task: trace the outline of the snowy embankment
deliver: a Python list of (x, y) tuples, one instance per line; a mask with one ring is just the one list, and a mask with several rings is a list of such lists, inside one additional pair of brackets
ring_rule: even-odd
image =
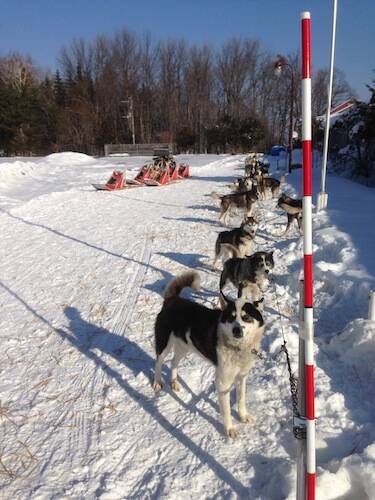
[[(285, 218), (271, 199), (258, 205), (261, 226), (256, 239), (258, 249), (275, 250), (275, 284), (266, 293), (266, 330), (262, 347), (266, 357), (256, 365), (248, 380), (247, 401), (257, 424), (250, 426), (238, 423), (239, 439), (232, 441), (223, 436), (211, 366), (193, 355), (182, 362), (180, 372), (183, 389), (178, 395), (168, 389), (155, 398), (150, 383), (153, 366), (153, 321), (161, 306), (164, 287), (173, 276), (186, 269), (198, 269), (202, 278), (202, 291), (193, 294), (194, 299), (211, 306), (217, 302), (219, 274), (210, 267), (217, 232), (223, 229), (218, 222), (218, 209), (208, 195), (212, 190), (227, 192), (227, 183), (242, 172), (242, 157), (206, 155), (182, 157), (193, 165), (191, 179), (159, 188), (138, 188), (110, 193), (93, 191), (90, 182), (105, 182), (113, 169), (127, 166), (132, 176), (146, 158), (94, 158), (68, 153), (44, 158), (0, 162), (0, 228), (2, 236), (0, 247), (1, 352), (0, 471), (1, 494), (7, 498), (180, 498), (229, 498), (276, 499), (295, 497), (295, 442), (291, 430), (291, 401), (285, 360), (278, 354), (282, 341), (281, 330), (286, 334), (294, 370), (296, 366), (298, 338), (298, 284), (303, 246), (295, 229), (284, 236)], [(314, 217), (316, 328), (317, 456), (320, 498), (369, 499), (375, 489), (374, 372), (372, 364), (375, 342), (375, 326), (366, 320), (368, 290), (374, 287), (375, 265), (369, 256), (375, 242), (371, 221), (375, 193), (360, 185), (354, 197), (350, 182), (330, 177), (332, 208), (328, 213)], [(283, 189), (293, 192), (299, 184), (300, 172), (294, 172)], [(362, 202), (362, 211), (357, 213), (358, 196)]]

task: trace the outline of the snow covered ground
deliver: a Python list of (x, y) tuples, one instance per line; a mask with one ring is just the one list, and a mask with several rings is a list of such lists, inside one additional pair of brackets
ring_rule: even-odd
[[(154, 362), (153, 321), (161, 306), (164, 287), (173, 276), (191, 267), (201, 272), (202, 290), (191, 295), (205, 305), (216, 304), (219, 276), (211, 267), (214, 243), (220, 227), (217, 207), (208, 194), (212, 191), (227, 192), (227, 183), (242, 172), (243, 156), (192, 155), (178, 158), (191, 162), (193, 178), (172, 185), (111, 192), (95, 192), (90, 183), (105, 182), (113, 169), (127, 166), (131, 177), (146, 158), (93, 158), (70, 152), (42, 158), (0, 159), (0, 302), (1, 306), (0, 395), (0, 496), (4, 498), (144, 499), (209, 498), (291, 499), (295, 497), (295, 441), (291, 431), (291, 402), (285, 359), (279, 355), (283, 329), (296, 370), (298, 335), (298, 279), (301, 267), (302, 243), (295, 229), (283, 236), (286, 218), (275, 206), (275, 199), (259, 203), (258, 212), (261, 224), (256, 240), (258, 249), (275, 249), (274, 285), (266, 293), (266, 330), (262, 347), (266, 359), (259, 361), (248, 379), (247, 402), (256, 422), (253, 427), (238, 423), (239, 438), (231, 440), (223, 435), (213, 380), (213, 368), (193, 355), (181, 363), (180, 375), (183, 388), (177, 395), (168, 389), (155, 396), (150, 384)], [(375, 409), (374, 386), (375, 324), (366, 321), (369, 289), (375, 288), (375, 233), (373, 222), (375, 191), (331, 175), (327, 181), (330, 193), (328, 213), (314, 215), (316, 318), (316, 384), (318, 499), (374, 499), (375, 485)], [(298, 194), (301, 171), (293, 172), (283, 190)]]

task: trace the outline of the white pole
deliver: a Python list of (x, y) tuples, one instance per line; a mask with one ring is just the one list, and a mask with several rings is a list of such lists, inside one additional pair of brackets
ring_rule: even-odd
[(325, 129), (321, 177), (321, 190), (318, 195), (317, 204), (317, 209), (318, 211), (326, 208), (328, 201), (328, 195), (325, 191), (326, 179), (326, 173), (328, 150), (330, 123), (330, 115), (332, 96), (333, 77), (336, 30), (337, 8), (337, 0), (333, 0), (333, 7), (332, 30), (331, 38), (330, 61), (329, 74), (327, 107)]
[(375, 321), (375, 290), (371, 290), (369, 294), (369, 302), (368, 319), (374, 321)]

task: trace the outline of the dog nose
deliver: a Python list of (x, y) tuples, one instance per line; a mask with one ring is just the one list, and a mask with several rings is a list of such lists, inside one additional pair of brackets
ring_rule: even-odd
[(232, 331), (233, 331), (233, 336), (237, 338), (239, 338), (243, 337), (243, 333), (242, 329), (238, 326), (235, 326)]
[(266, 274), (269, 274), (269, 270), (267, 268), (265, 271)]

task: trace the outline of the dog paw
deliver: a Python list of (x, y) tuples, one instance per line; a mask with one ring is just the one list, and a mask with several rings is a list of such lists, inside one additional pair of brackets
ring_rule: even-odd
[(228, 428), (230, 429), (226, 429), (226, 432), (227, 436), (233, 439), (235, 439), (237, 436), (237, 431), (233, 428)]
[(181, 390), (181, 387), (179, 383), (175, 380), (171, 382), (171, 387), (173, 391), (178, 392)]
[(161, 382), (158, 382), (154, 381), (152, 386), (155, 392), (159, 392), (162, 388), (163, 387)]
[(248, 424), (254, 424), (254, 420), (252, 416), (248, 414), (247, 414), (240, 416), (241, 422)]

